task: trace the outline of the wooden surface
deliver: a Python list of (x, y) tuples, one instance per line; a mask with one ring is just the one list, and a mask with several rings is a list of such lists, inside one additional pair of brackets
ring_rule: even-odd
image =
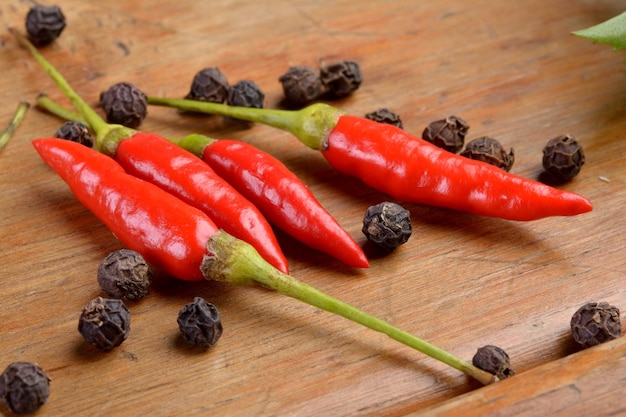
[[(94, 276), (100, 260), (121, 245), (112, 234), (73, 198), (67, 187), (36, 155), (29, 140), (52, 135), (62, 122), (34, 108), (0, 156), (0, 286), (0, 368), (20, 359), (39, 363), (52, 378), (51, 397), (38, 415), (112, 416), (157, 415), (301, 416), (324, 415), (395, 416), (408, 414), (541, 415), (614, 415), (625, 412), (622, 398), (626, 388), (626, 339), (578, 353), (570, 339), (569, 320), (577, 308), (588, 301), (606, 301), (626, 311), (625, 223), (626, 125), (626, 54), (570, 35), (571, 31), (598, 23), (623, 11), (623, 2), (575, 0), (508, 2), (478, 1), (230, 1), (158, 0), (141, 2), (68, 0), (60, 2), (69, 22), (60, 40), (43, 51), (88, 102), (97, 106), (99, 93), (115, 82), (130, 81), (152, 95), (183, 97), (196, 70), (217, 65), (231, 80), (254, 79), (266, 92), (266, 107), (280, 107), (282, 92), (277, 79), (289, 66), (352, 58), (362, 65), (364, 81), (356, 95), (333, 104), (357, 116), (384, 106), (400, 114), (408, 131), (420, 135), (427, 123), (454, 113), (470, 122), (469, 139), (489, 134), (517, 152), (513, 173), (536, 179), (541, 173), (541, 149), (551, 137), (570, 132), (582, 143), (588, 160), (578, 178), (561, 187), (582, 194), (594, 203), (594, 212), (571, 218), (553, 218), (527, 223), (510, 222), (410, 204), (414, 231), (408, 243), (387, 257), (372, 256), (370, 270), (356, 271), (279, 233), (293, 276), (469, 360), (480, 345), (497, 344), (510, 354), (516, 377), (485, 388), (452, 369), (351, 322), (259, 288), (232, 288), (225, 285), (158, 280), (145, 300), (129, 304), (133, 326), (127, 342), (109, 353), (99, 353), (83, 341), (76, 328), (82, 305), (100, 293)], [(195, 117), (164, 108), (151, 108), (142, 129), (173, 137), (195, 132), (244, 140), (277, 156), (306, 182), (322, 203), (362, 245), (366, 240), (359, 230), (367, 206), (389, 198), (335, 172), (316, 151), (309, 150), (288, 134), (257, 125), (245, 130), (218, 117)], [(43, 91), (67, 104), (51, 81), (6, 31), (8, 25), (22, 28), (29, 1), (3, 0), (0, 7), (0, 125), (7, 124), (19, 100), (32, 101)], [(186, 346), (179, 336), (176, 319), (179, 308), (199, 295), (219, 306), (225, 331), (217, 346), (205, 352)]]

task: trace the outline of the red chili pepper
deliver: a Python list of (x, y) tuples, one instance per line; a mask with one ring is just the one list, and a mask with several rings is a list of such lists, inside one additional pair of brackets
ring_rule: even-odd
[(550, 216), (571, 216), (590, 211), (592, 207), (589, 201), (577, 194), (557, 189), (538, 182), (520, 177), (488, 164), (458, 156), (409, 135), (402, 130), (390, 125), (383, 125), (358, 117), (343, 115), (326, 139), (328, 144), (323, 152), (324, 156), (334, 168), (343, 173), (356, 176), (373, 188), (385, 191), (400, 200), (449, 208), (481, 215), (513, 220), (528, 221)]
[(77, 143), (61, 139), (38, 139), (33, 141), (33, 145), (42, 158), (69, 186), (76, 198), (102, 221), (124, 245), (142, 254), (148, 262), (169, 275), (186, 280), (202, 280), (204, 277), (199, 267), (207, 253), (206, 245), (210, 237), (219, 230), (208, 216), (155, 186), (126, 173), (121, 166), (112, 159)]
[(152, 183), (179, 197), (184, 201), (204, 211), (219, 227), (251, 244), (272, 264), (282, 271), (288, 274), (288, 262), (282, 251), (270, 225), (257, 208), (211, 169), (192, 154), (170, 143), (165, 139), (155, 134), (139, 132), (123, 126), (107, 124), (71, 87), (63, 77), (37, 50), (30, 42), (18, 33), (14, 32), (21, 44), (26, 47), (78, 110), (97, 135), (96, 144), (101, 151), (116, 159), (127, 172)]
[(248, 144), (238, 141), (224, 139), (214, 140), (202, 135), (191, 135), (176, 142), (200, 157), (215, 170), (220, 177), (224, 178), (259, 208), (269, 221), (293, 237), (316, 249), (330, 254), (348, 265), (366, 269), (370, 264), (362, 249), (337, 221), (319, 202), (307, 186), (281, 162), (272, 156)]
[(574, 193), (560, 190), (538, 182), (508, 173), (494, 166), (447, 152), (394, 126), (379, 123), (363, 118), (345, 115), (339, 110), (325, 104), (318, 103), (296, 111), (234, 107), (221, 104), (179, 99), (148, 97), (149, 104), (167, 106), (191, 111), (217, 114), (265, 124), (291, 132), (306, 145), (321, 152), (331, 165), (340, 172), (359, 178), (373, 188), (407, 202), (444, 207), (481, 215), (513, 220), (533, 220), (551, 216), (570, 216), (592, 211), (592, 205), (587, 199)]

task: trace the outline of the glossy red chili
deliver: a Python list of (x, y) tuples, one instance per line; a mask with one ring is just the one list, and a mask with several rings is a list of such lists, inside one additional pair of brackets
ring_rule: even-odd
[(347, 115), (335, 108), (322, 103), (317, 103), (297, 111), (244, 108), (191, 100), (147, 97), (150, 104), (174, 107), (185, 110), (217, 114), (264, 124), (289, 131), (305, 144), (313, 149), (319, 150), (333, 167), (344, 174), (357, 177), (370, 186), (403, 201), (449, 208), (481, 215), (513, 220), (533, 220), (551, 216), (570, 216), (592, 211), (592, 205), (588, 200), (577, 194), (560, 190), (538, 182), (508, 173), (494, 166), (447, 152), (394, 126), (379, 123), (363, 118)]
[(549, 216), (571, 216), (590, 211), (592, 207), (589, 201), (577, 194), (557, 189), (539, 182), (520, 177), (482, 162), (464, 158), (441, 149), (423, 140), (418, 139), (391, 125), (383, 125), (358, 117), (345, 115), (340, 117), (326, 139), (322, 153), (331, 165), (340, 172), (358, 177), (371, 187), (383, 191), (400, 200), (449, 208), (481, 215), (521, 221), (534, 220)]
[(369, 262), (361, 247), (325, 208), (321, 204), (307, 186), (279, 160), (255, 147), (244, 142), (224, 139), (214, 140), (202, 135), (192, 135), (176, 142), (198, 155), (221, 177), (225, 179), (249, 200), (257, 206), (269, 221), (291, 236), (311, 247), (331, 255), (348, 265), (361, 268), (368, 268)]
[(30, 42), (16, 31), (12, 31), (21, 43), (33, 56), (80, 113), (83, 119), (96, 132), (96, 145), (100, 151), (116, 159), (125, 170), (140, 178), (149, 181), (204, 211), (222, 228), (236, 237), (246, 241), (255, 247), (267, 261), (283, 272), (288, 273), (287, 261), (281, 249), (270, 225), (257, 208), (205, 164), (200, 161), (192, 154), (171, 144), (165, 139), (155, 134), (142, 133), (120, 125), (107, 124), (71, 87), (60, 73), (39, 52)]
[(206, 245), (208, 241), (219, 229), (207, 215), (154, 185), (126, 173), (120, 165), (110, 158), (75, 142), (58, 139), (38, 139), (33, 141), (33, 145), (41, 157), (69, 186), (76, 198), (105, 224), (118, 239), (129, 248), (141, 253), (149, 263), (169, 275), (186, 280), (200, 280), (204, 279), (200, 266), (207, 252)]

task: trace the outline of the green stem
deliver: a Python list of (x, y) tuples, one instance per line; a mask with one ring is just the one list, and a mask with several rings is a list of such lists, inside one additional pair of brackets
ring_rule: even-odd
[(10, 139), (21, 122), (30, 106), (29, 102), (21, 101), (18, 105), (11, 120), (9, 124), (5, 130), (0, 136), (0, 152), (6, 146)]
[(229, 106), (222, 104), (183, 99), (148, 97), (148, 103), (152, 105), (171, 107), (189, 111), (220, 115), (263, 124), (289, 132), (295, 136), (308, 147), (318, 150), (323, 149), (327, 137), (336, 125), (339, 118), (344, 112), (331, 106), (321, 103), (317, 103), (296, 111)]
[[(208, 249), (214, 256), (207, 256), (202, 266), (205, 277), (235, 285), (252, 285), (256, 282), (285, 295), (340, 316), (386, 335), (399, 342), (446, 364), (476, 379), (485, 385), (496, 381), (494, 376), (451, 354), (417, 337), (395, 327), (354, 307), (309, 286), (277, 270), (264, 260), (253, 247), (224, 232), (220, 232), (210, 240)], [(203, 150), (213, 139), (197, 134), (193, 134), (180, 139), (169, 140), (200, 156)], [(43, 100), (38, 99), (38, 105), (56, 115), (69, 120), (82, 121), (79, 115), (62, 107), (42, 94)]]
[[(80, 114), (77, 113), (62, 106), (53, 100), (44, 93), (41, 93), (37, 98), (37, 106), (65, 120), (79, 122), (89, 125)], [(201, 158), (203, 154), (205, 147), (215, 140), (204, 135), (198, 134), (191, 134), (180, 139), (165, 138), (169, 141), (192, 153)]]
[(169, 141), (192, 153), (200, 158), (203, 158), (204, 150), (210, 144), (216, 140), (207, 136), (199, 134), (191, 134), (179, 139), (165, 138)]
[(15, 29), (12, 27), (8, 29), (16, 38), (22, 46), (26, 48), (69, 100), (83, 118), (96, 134), (96, 140), (98, 148), (102, 151), (110, 155), (114, 155), (117, 144), (121, 139), (132, 136), (136, 131), (120, 125), (108, 124), (77, 94), (65, 79), (50, 62), (48, 62), (30, 42), (30, 41)]
[(205, 276), (209, 279), (225, 282), (235, 285), (250, 285), (256, 282), (285, 295), (340, 316), (373, 330), (380, 332), (401, 343), (425, 354), (454, 368), (476, 379), (484, 384), (489, 384), (497, 380), (494, 375), (482, 370), (436, 346), (381, 320), (293, 278), (277, 270), (265, 261), (252, 246), (224, 232), (219, 232), (210, 239), (208, 246), (208, 250), (213, 256), (206, 256), (201, 268)]
[(63, 107), (54, 101), (44, 93), (40, 93), (38, 97), (36, 102), (37, 106), (47, 111), (52, 114), (57, 116), (64, 120), (76, 122), (80, 122), (89, 126), (89, 123), (86, 122), (84, 117), (77, 113)]

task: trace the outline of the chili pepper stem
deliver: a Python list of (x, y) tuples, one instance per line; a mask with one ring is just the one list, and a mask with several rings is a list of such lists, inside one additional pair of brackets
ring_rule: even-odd
[(76, 122), (80, 122), (84, 124), (88, 124), (83, 117), (79, 114), (75, 112), (63, 107), (55, 102), (48, 96), (44, 93), (40, 93), (37, 98), (36, 102), (37, 106), (58, 117), (64, 120), (69, 121)]
[(99, 149), (103, 152), (110, 155), (114, 155), (117, 144), (122, 138), (130, 137), (135, 131), (124, 126), (106, 123), (73, 89), (61, 74), (55, 69), (53, 65), (42, 56), (34, 45), (15, 28), (11, 27), (8, 29), (16, 38), (21, 45), (27, 49), (44, 70), (57, 85), (58, 87), (71, 102), (74, 107), (96, 134), (96, 142)]
[(225, 282), (235, 285), (251, 285), (256, 282), (285, 295), (340, 316), (373, 330), (380, 332), (401, 343), (423, 353), (472, 377), (486, 385), (497, 381), (494, 375), (482, 370), (463, 360), (405, 331), (401, 330), (382, 320), (368, 314), (350, 305), (332, 297), (288, 275), (282, 273), (263, 260), (253, 247), (223, 231), (219, 232), (210, 238), (207, 247), (212, 256), (206, 256), (201, 266), (202, 273), (207, 279)]
[(30, 107), (30, 103), (22, 101), (18, 104), (10, 123), (0, 136), (0, 151), (6, 146), (12, 136), (24, 117), (27, 111)]
[[(79, 114), (60, 105), (44, 93), (40, 93), (36, 102), (37, 106), (64, 120), (84, 123), (87, 124), (83, 117)], [(202, 157), (205, 148), (211, 144), (214, 140), (205, 135), (197, 134), (191, 134), (184, 137), (175, 139), (171, 138), (167, 138), (167, 140), (191, 152), (197, 156)]]
[(230, 106), (222, 104), (183, 99), (160, 98), (148, 96), (148, 104), (177, 108), (182, 110), (221, 115), (243, 120), (260, 123), (283, 130), (288, 131), (301, 140), (304, 145), (316, 150), (320, 150), (326, 145), (322, 143), (334, 127), (343, 112), (338, 109), (323, 103), (316, 103), (300, 110), (283, 110)]
[(166, 138), (167, 140), (177, 145), (199, 157), (202, 158), (205, 148), (211, 144), (214, 140), (204, 135), (198, 134), (191, 134), (179, 139)]

